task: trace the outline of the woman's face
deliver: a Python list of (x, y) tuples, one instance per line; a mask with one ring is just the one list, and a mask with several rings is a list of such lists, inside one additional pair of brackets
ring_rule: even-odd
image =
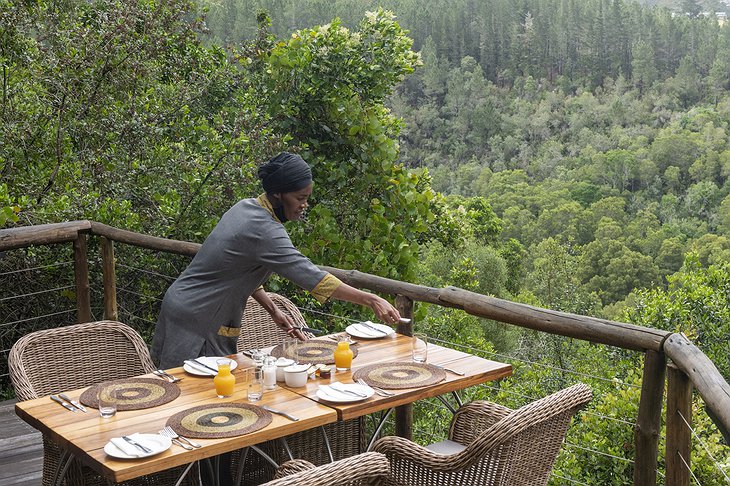
[(313, 188), (313, 184), (297, 191), (284, 193), (276, 194), (277, 198), (283, 207), (286, 218), (290, 221), (296, 221), (301, 219), (305, 210), (308, 208), (308, 199), (312, 193)]

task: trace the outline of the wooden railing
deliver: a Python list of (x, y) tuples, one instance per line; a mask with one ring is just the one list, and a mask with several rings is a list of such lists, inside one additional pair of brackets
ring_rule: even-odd
[[(382, 294), (392, 294), (402, 315), (410, 318), (415, 301), (461, 309), (470, 314), (540, 331), (645, 353), (641, 395), (635, 429), (635, 453), (634, 485), (656, 484), (657, 461), (665, 380), (667, 376), (666, 467), (665, 485), (684, 486), (689, 484), (689, 468), (679, 460), (689, 461), (691, 446), (691, 436), (686, 426), (678, 417), (678, 410), (687, 421), (691, 414), (692, 386), (705, 402), (721, 432), (727, 437), (730, 429), (730, 387), (710, 360), (683, 335), (634, 325), (544, 309), (491, 297), (453, 287), (437, 289), (380, 277), (351, 270), (322, 267), (350, 285)], [(74, 271), (76, 291), (77, 320), (82, 323), (92, 319), (87, 254), (87, 234), (100, 235), (104, 289), (104, 318), (117, 319), (114, 241), (153, 250), (192, 256), (199, 250), (199, 244), (149, 236), (90, 221), (76, 221), (0, 230), (0, 251), (36, 246), (71, 242), (74, 250)], [(396, 411), (396, 433), (410, 438), (412, 421), (410, 406), (403, 406)], [(398, 331), (409, 336), (413, 331), (409, 324), (401, 324)], [(668, 373), (667, 359), (671, 360)]]

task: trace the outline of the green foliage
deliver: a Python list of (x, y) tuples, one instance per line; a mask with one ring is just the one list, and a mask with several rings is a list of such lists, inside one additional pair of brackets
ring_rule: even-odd
[(691, 254), (687, 258), (681, 271), (668, 278), (670, 287), (666, 290), (656, 289), (639, 291), (635, 306), (622, 317), (626, 320), (641, 325), (685, 334), (711, 359), (726, 380), (730, 378), (730, 342), (727, 338), (730, 334), (730, 264), (726, 263), (704, 267), (696, 255)]
[(419, 56), (410, 49), (411, 44), (389, 12), (379, 10), (368, 14), (356, 31), (351, 31), (336, 20), (329, 24), (296, 32), (289, 40), (276, 43), (266, 55), (265, 94), (272, 123), (280, 132), (290, 134), (293, 142), (305, 148), (301, 153), (312, 164), (316, 187), (311, 221), (303, 227), (291, 227), (292, 236), (313, 260), (331, 265), (408, 280), (413, 276), (418, 254), (418, 244), (438, 226), (449, 228), (450, 218), (442, 212), (443, 218), (435, 219), (441, 199), (430, 187), (427, 173), (415, 173), (395, 164), (398, 154), (396, 140), (401, 124), (382, 104), (385, 97), (402, 78), (420, 64)]

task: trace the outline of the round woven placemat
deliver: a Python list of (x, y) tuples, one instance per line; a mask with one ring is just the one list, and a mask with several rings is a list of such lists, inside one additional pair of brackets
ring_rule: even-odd
[[(271, 355), (275, 357), (284, 357), (298, 361), (299, 363), (312, 364), (334, 364), (334, 352), (337, 347), (337, 343), (323, 340), (307, 340), (309, 341), (300, 342), (293, 348), (288, 348), (285, 356), (282, 344), (278, 345), (271, 350)], [(357, 356), (358, 352), (356, 347), (352, 346), (350, 348), (353, 352), (353, 359)]]
[(393, 362), (368, 365), (356, 370), (353, 375), (353, 380), (363, 379), (367, 384), (387, 389), (396, 389), (415, 388), (434, 384), (443, 381), (446, 377), (445, 371), (441, 369), (426, 363), (404, 362)]
[(224, 403), (217, 405), (201, 405), (176, 413), (168, 419), (167, 424), (179, 434), (191, 438), (222, 438), (238, 436), (253, 432), (265, 427), (271, 423), (272, 419), (271, 413), (257, 406), (245, 403)]
[(105, 382), (92, 386), (82, 393), (80, 397), (80, 402), (93, 408), (98, 408), (98, 396), (100, 392), (105, 393), (109, 388), (117, 391), (117, 410), (122, 411), (143, 409), (158, 406), (172, 401), (180, 395), (180, 389), (176, 384), (154, 378), (130, 378)]

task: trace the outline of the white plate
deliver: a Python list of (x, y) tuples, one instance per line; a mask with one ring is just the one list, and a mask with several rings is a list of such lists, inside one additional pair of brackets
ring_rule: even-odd
[(346, 332), (352, 336), (367, 339), (376, 339), (385, 337), (394, 333), (395, 331), (389, 326), (382, 324), (374, 323), (369, 321), (365, 321), (366, 323), (375, 328), (384, 332), (380, 333), (372, 330), (364, 326), (360, 323), (351, 324), (346, 328)]
[(367, 395), (363, 397), (360, 397), (332, 389), (331, 386), (325, 385), (321, 385), (316, 392), (317, 397), (322, 400), (334, 403), (347, 403), (365, 400), (373, 396), (374, 390), (368, 387), (352, 383), (354, 384), (340, 384), (339, 387)]
[(125, 453), (110, 441), (104, 447), (104, 452), (110, 456), (121, 459), (136, 459), (143, 458), (158, 454), (170, 448), (172, 443), (170, 438), (155, 434), (136, 434), (136, 437), (140, 437), (140, 443), (153, 451), (149, 453), (141, 453), (140, 455), (132, 456)]
[[(187, 372), (194, 375), (201, 376), (215, 376), (217, 373), (213, 371), (203, 371), (186, 363), (185, 362), (183, 369)], [(230, 359), (223, 357), (200, 357), (196, 359), (212, 368), (217, 369), (217, 359)], [(233, 371), (238, 365), (236, 361), (230, 358), (231, 366), (231, 371)], [(201, 365), (200, 368), (204, 368)]]

